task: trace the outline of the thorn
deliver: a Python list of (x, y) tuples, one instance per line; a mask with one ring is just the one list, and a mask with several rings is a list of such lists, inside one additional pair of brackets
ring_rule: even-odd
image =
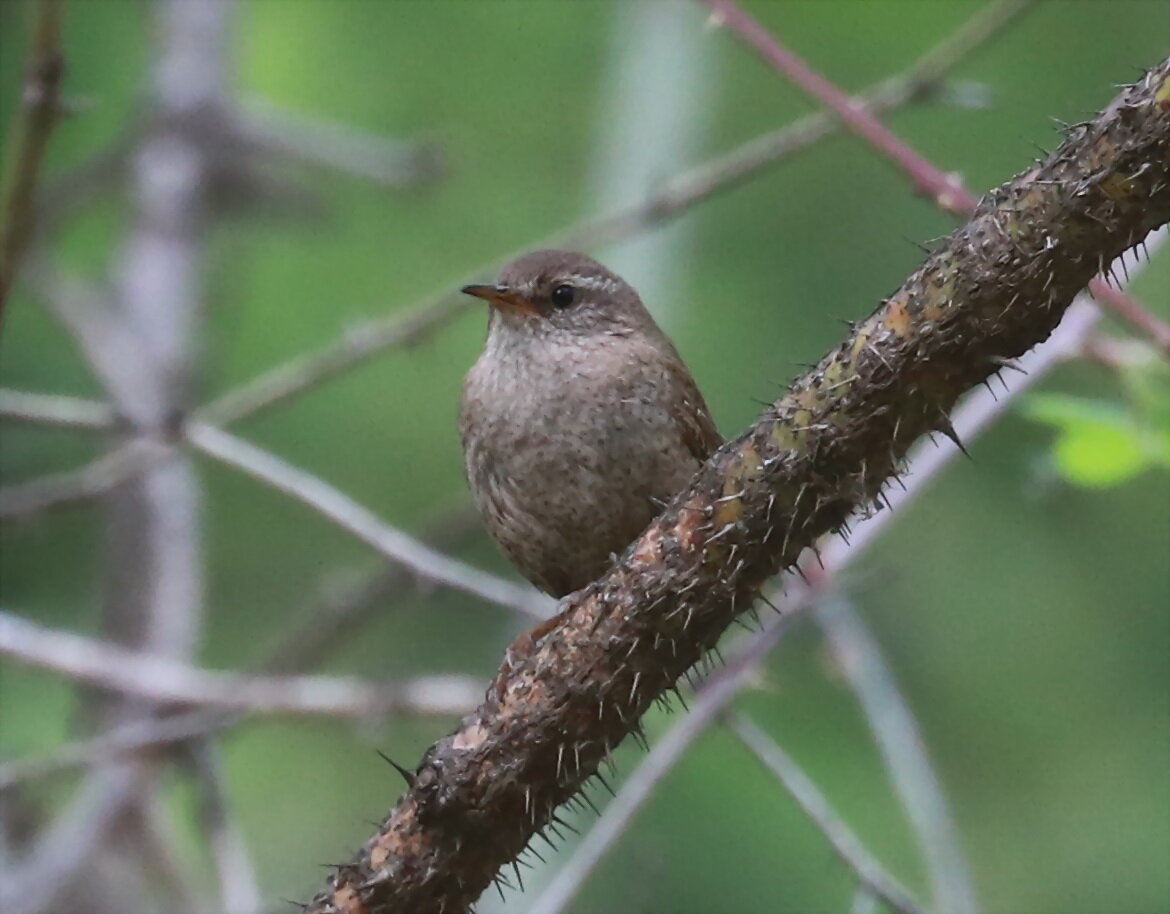
[(992, 356), (990, 360), (993, 364), (1016, 371), (1027, 376), (1028, 372), (1019, 364), (1017, 360), (1009, 358), (996, 356)]
[(600, 816), (600, 811), (596, 805), (588, 795), (586, 791), (582, 790), (578, 795), (581, 801), (590, 808), (595, 815)]
[(761, 592), (758, 596), (770, 609), (778, 615), (783, 615), (783, 612), (770, 600), (768, 596)]
[(597, 779), (611, 796), (612, 797), (616, 797), (615, 791), (606, 779), (600, 772), (596, 772), (594, 775)]
[(535, 832), (536, 835), (546, 842), (552, 851), (556, 852), (557, 848), (544, 832), (544, 828)]
[(958, 436), (949, 418), (943, 415), (937, 429), (942, 433), (947, 436), (969, 460), (973, 459)]
[(410, 771), (399, 764), (380, 750), (375, 749), (376, 753), (386, 762), (394, 768), (403, 778), (409, 788), (413, 788), (415, 780), (415, 773)]

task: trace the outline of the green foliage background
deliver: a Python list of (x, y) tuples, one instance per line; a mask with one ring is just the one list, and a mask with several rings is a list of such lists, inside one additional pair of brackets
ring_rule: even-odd
[[(1049, 468), (1053, 429), (1015, 413), (971, 446), (974, 462), (955, 465), (848, 575), (848, 587), (876, 630), (925, 730), (988, 912), (1158, 912), (1170, 903), (1170, 474), (1153, 466), (1111, 489), (1071, 489)], [(234, 218), (216, 228), (210, 252), (202, 390), (208, 398), (366, 318), (395, 311), (456, 282), (478, 264), (528, 246), (596, 209), (587, 181), (607, 112), (601, 88), (612, 57), (615, 3), (248, 0), (239, 9), (235, 43), (238, 89), (287, 108), (389, 136), (429, 138), (443, 147), (451, 168), (437, 185), (396, 193), (316, 170), (305, 179), (325, 207), (317, 219)], [(922, 258), (915, 244), (947, 233), (951, 223), (859, 142), (837, 138), (685, 214), (688, 254), (670, 282), (671, 329), (726, 434), (743, 428), (784, 383), (841, 336), (840, 320), (865, 316)], [(713, 730), (673, 773), (579, 898), (575, 912), (800, 912), (844, 910), (853, 883), (789, 799), (728, 736)], [(1170, 49), (1170, 4), (1065, 0), (1044, 4), (954, 74), (987, 87), (989, 108), (920, 105), (889, 120), (928, 156), (979, 191), (1002, 181), (1059, 141), (1054, 119), (1081, 121)], [(467, 502), (453, 417), (460, 379), (482, 342), (484, 315), (472, 310), (422, 345), (392, 353), (238, 429), (410, 530)], [(410, 762), (455, 721), (429, 719), (354, 726), (306, 721), (252, 722), (225, 738), (230, 789), (271, 899), (308, 897), (324, 882), (320, 862), (344, 859), (401, 788), (373, 747)], [(224, 668), (246, 665), (293, 615), (338, 578), (377, 566), (369, 552), (300, 507), (221, 468), (203, 465), (208, 592), (201, 664)], [(923, 884), (915, 850), (852, 698), (827, 661), (819, 633), (806, 625), (784, 643), (741, 703), (802, 762), (873, 849), (913, 886)], [(972, 14), (978, 3), (810, 2), (749, 4), (762, 21), (835, 81), (856, 90), (904, 67)], [(150, 33), (147, 4), (125, 0), (73, 0), (67, 7), (68, 91), (88, 104), (54, 136), (49, 171), (62, 173), (117, 137), (142, 102)], [(333, 657), (328, 669), (388, 679), (429, 671), (493, 672), (518, 620), (458, 596), (405, 594)], [(87, 505), (2, 529), (2, 606), (59, 627), (97, 631), (100, 512)], [(811, 110), (808, 102), (722, 33), (710, 30), (711, 83), (698, 154), (702, 158)], [(27, 293), (14, 298), (0, 344), (0, 383), (10, 388), (99, 395), (68, 340)], [(55, 676), (0, 664), (0, 755), (46, 752), (69, 735), (75, 695)], [(76, 465), (96, 453), (90, 438), (8, 425), (0, 429), (0, 467), (5, 483)], [(71, 268), (98, 278), (116, 255), (127, 212), (121, 195), (90, 209), (64, 235), (59, 253)], [(17, 93), (25, 9), (0, 3), (0, 98), (6, 125)], [(1122, 401), (1124, 386), (1098, 365), (1062, 367), (1043, 390)], [(1170, 256), (1159, 255), (1133, 289), (1161, 316), (1170, 318)], [(193, 824), (192, 797), (177, 779), (171, 792), (178, 821)], [(485, 540), (463, 557), (511, 575)], [(37, 784), (35, 797), (57, 804), (68, 780)], [(641, 755), (623, 746), (618, 767), (628, 773)], [(670, 720), (656, 710), (648, 723), (652, 739)]]

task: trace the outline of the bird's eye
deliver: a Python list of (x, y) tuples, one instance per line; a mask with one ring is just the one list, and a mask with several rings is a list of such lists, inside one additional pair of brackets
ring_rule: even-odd
[(566, 284), (561, 284), (554, 289), (551, 296), (552, 303), (559, 308), (563, 308), (567, 307), (573, 303), (575, 296), (575, 290), (573, 286)]

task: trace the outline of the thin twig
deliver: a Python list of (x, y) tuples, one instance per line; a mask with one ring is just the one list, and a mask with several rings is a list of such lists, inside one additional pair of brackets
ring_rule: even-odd
[(263, 155), (294, 159), (330, 168), (390, 188), (408, 187), (439, 178), (445, 168), (438, 146), (423, 142), (394, 140), (361, 131), (349, 126), (307, 117), (284, 109), (262, 98), (253, 97), (236, 113), (232, 127), (244, 143), (256, 147)]
[(0, 521), (29, 515), (54, 507), (100, 496), (141, 472), (174, 455), (175, 449), (170, 445), (148, 438), (136, 438), (106, 453), (80, 468), (46, 475), (26, 482), (0, 488)]
[[(531, 589), (469, 566), (384, 523), (370, 511), (324, 481), (243, 440), (203, 422), (193, 421), (186, 426), (186, 439), (199, 450), (304, 503), (392, 561), (414, 571), (424, 580), (460, 591), (541, 620), (548, 618), (553, 603)], [(148, 439), (135, 439), (76, 471), (67, 472), (0, 489), (0, 519), (23, 516), (54, 505), (98, 494), (125, 480), (172, 450), (170, 446)]]
[(474, 706), (482, 694), (483, 684), (469, 676), (437, 675), (419, 677), (399, 683), (378, 684), (351, 677), (325, 676), (294, 676), (260, 677), (203, 670), (155, 655), (129, 650), (97, 639), (45, 627), (0, 610), (0, 653), (20, 662), (53, 671), (61, 677), (161, 703), (189, 704), (209, 708), (269, 714), (316, 715), (361, 718), (391, 713), (412, 715), (459, 714)]
[(862, 884), (856, 888), (850, 903), (849, 914), (882, 914), (879, 900), (875, 893)]
[(728, 729), (739, 738), (763, 766), (775, 775), (807, 816), (825, 837), (836, 854), (864, 885), (902, 914), (924, 914), (924, 910), (910, 894), (869, 852), (861, 841), (838, 815), (825, 796), (788, 753), (743, 713), (731, 713), (726, 717)]
[(189, 744), (190, 763), (194, 770), (199, 793), (201, 826), (206, 835), (219, 886), (220, 904), (218, 909), (226, 914), (258, 914), (262, 909), (262, 896), (256, 871), (241, 828), (228, 798), (220, 749), (208, 740), (199, 740)]
[(136, 791), (141, 776), (135, 765), (107, 766), (96, 770), (84, 781), (66, 809), (60, 812), (21, 861), (19, 866), (6, 873), (0, 883), (0, 910), (7, 914), (41, 914), (61, 892), (67, 890), (76, 873), (92, 860), (94, 849), (121, 815)]
[(933, 768), (914, 715), (899, 689), (878, 644), (858, 613), (844, 596), (837, 592), (820, 602), (813, 613), (827, 636), (837, 662), (861, 704), (866, 721), (876, 741), (896, 791), (917, 838), (920, 853), (926, 865), (934, 908), (948, 914), (975, 914), (978, 908), (970, 874), (944, 793)]
[[(292, 615), (288, 624), (281, 627), (254, 667), (255, 672), (289, 673), (307, 670), (317, 665), (341, 644), (358, 636), (373, 617), (382, 618), (383, 611), (393, 604), (425, 592), (428, 583), (402, 565), (380, 565), (376, 568), (356, 575), (342, 584), (327, 583), (308, 606)], [(475, 537), (482, 536), (482, 527), (478, 514), (470, 504), (464, 506), (425, 525), (420, 538), (429, 547), (446, 553), (453, 551)]]
[[(340, 594), (326, 596), (320, 606), (310, 607), (282, 631), (251, 668), (254, 673), (281, 675), (315, 667), (346, 638), (354, 638), (374, 615), (369, 609), (379, 597), (399, 597), (417, 577), (400, 567), (394, 566), (378, 571), (349, 586)], [(0, 762), (0, 793), (24, 780), (43, 777), (75, 767), (91, 766), (110, 759), (213, 733), (244, 721), (246, 713), (196, 710), (121, 725), (89, 738), (68, 742), (43, 755)], [(471, 528), (479, 529), (474, 512), (464, 510), (432, 526), (425, 538), (438, 547), (463, 537)]]
[(544, 621), (550, 614), (552, 602), (532, 589), (511, 582), (463, 563), (386, 524), (365, 507), (317, 477), (293, 466), (280, 458), (205, 422), (191, 422), (186, 429), (187, 440), (200, 451), (309, 506), (392, 561), (416, 572), (422, 579), (472, 595), (492, 603)]
[(0, 321), (2, 322), (8, 297), (22, 256), (33, 233), (35, 218), (35, 199), (37, 180), (52, 129), (59, 117), (61, 105), (60, 91), (65, 69), (60, 37), (63, 12), (63, 0), (37, 0), (32, 44), (21, 101), (12, 126), (9, 155), (0, 192)]
[(0, 389), (0, 419), (85, 431), (100, 431), (112, 429), (117, 421), (116, 412), (107, 404), (99, 401), (58, 395), (29, 392), (10, 389)]
[(106, 762), (213, 733), (243, 719), (242, 713), (202, 709), (163, 717), (135, 720), (112, 727), (92, 737), (67, 742), (42, 755), (0, 762), (0, 794), (24, 781), (44, 777), (78, 767), (92, 767)]
[[(780, 42), (732, 0), (701, 0), (712, 8), (714, 21), (728, 28), (771, 66), (813, 99), (832, 111), (852, 133), (901, 169), (919, 192), (933, 200), (938, 207), (954, 215), (967, 216), (974, 212), (979, 202), (962, 184), (958, 176), (945, 173), (881, 123), (871, 111), (811, 68), (808, 63)], [(1170, 355), (1170, 324), (1165, 323), (1098, 277), (1089, 284), (1093, 294), (1118, 316), (1147, 335), (1161, 349)]]

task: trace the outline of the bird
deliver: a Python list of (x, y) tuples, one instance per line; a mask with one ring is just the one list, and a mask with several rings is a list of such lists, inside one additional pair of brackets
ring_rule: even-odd
[(539, 589), (559, 599), (598, 579), (722, 443), (704, 398), (678, 352), (628, 283), (597, 261), (581, 253), (539, 249), (504, 266), (495, 284), (466, 285), (461, 290), (490, 304), (485, 348), (464, 378), (458, 424), (470, 491), (490, 535), (518, 571)]

